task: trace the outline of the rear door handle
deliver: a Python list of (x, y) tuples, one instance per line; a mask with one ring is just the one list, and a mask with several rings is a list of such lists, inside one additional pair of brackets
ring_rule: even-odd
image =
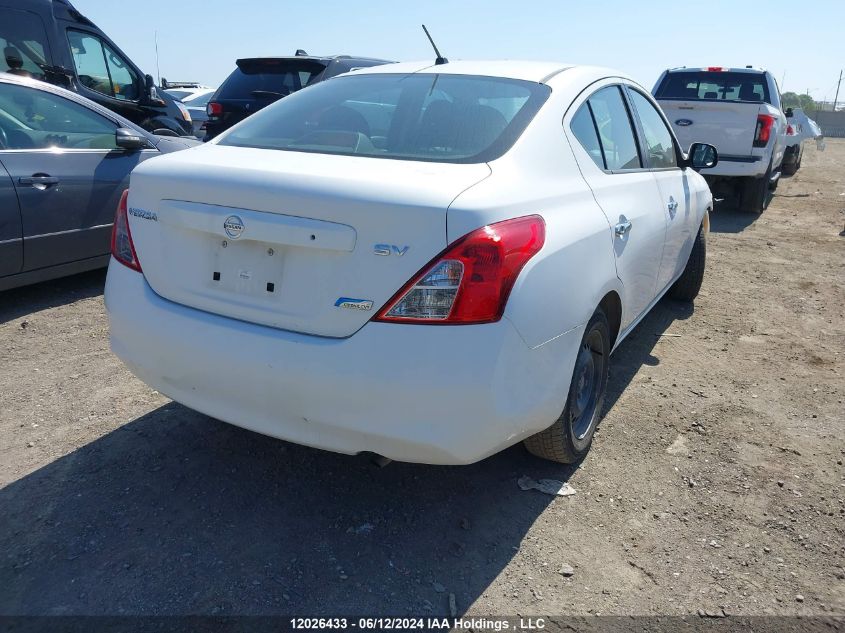
[(37, 189), (42, 190), (59, 183), (59, 178), (46, 175), (34, 175), (30, 177), (22, 177), (18, 179), (18, 183), (22, 185), (29, 185)]
[(631, 228), (633, 224), (629, 221), (625, 221), (615, 224), (614, 231), (617, 236), (624, 236)]

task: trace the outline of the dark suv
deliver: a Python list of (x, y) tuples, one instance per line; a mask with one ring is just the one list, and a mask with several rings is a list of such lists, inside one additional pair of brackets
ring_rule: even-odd
[(236, 60), (237, 67), (218, 89), (207, 105), (208, 118), (204, 140), (208, 141), (235, 124), (277, 100), (305, 87), (357, 68), (393, 63), (387, 60), (349, 56), (313, 57), (299, 49), (293, 57), (250, 58)]

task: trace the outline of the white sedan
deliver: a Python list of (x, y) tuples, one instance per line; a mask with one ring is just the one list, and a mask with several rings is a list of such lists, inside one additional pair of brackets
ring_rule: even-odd
[(602, 410), (611, 352), (665, 293), (692, 301), (702, 282), (711, 193), (697, 170), (716, 164), (713, 146), (696, 144), (685, 154), (648, 91), (621, 74), (605, 69), (530, 62), (393, 63), (355, 71), (296, 93), (259, 112), (206, 145), (145, 162), (136, 169), (117, 213), (105, 298), (110, 316), (112, 349), (142, 381), (184, 405), (229, 423), (302, 444), (350, 454), (372, 452), (396, 460), (442, 464), (472, 463), (522, 440), (534, 454), (567, 463), (586, 455)]

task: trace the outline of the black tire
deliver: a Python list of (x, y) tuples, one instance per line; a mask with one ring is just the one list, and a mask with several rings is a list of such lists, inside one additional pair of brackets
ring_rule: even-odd
[(781, 169), (782, 176), (787, 177), (793, 176), (798, 170), (800, 163), (792, 163), (787, 165), (783, 165)]
[(608, 321), (603, 311), (599, 307), (593, 315), (587, 325), (579, 349), (565, 407), (560, 417), (552, 426), (524, 440), (527, 450), (538, 457), (562, 463), (574, 463), (584, 458), (589, 450), (597, 426), (600, 419), (608, 380), (611, 345)]
[(689, 257), (683, 272), (669, 290), (669, 296), (674, 299), (684, 301), (692, 301), (697, 297), (703, 281), (706, 261), (706, 239), (703, 224), (699, 229)]
[[(782, 167), (779, 173), (778, 172), (778, 177), (769, 183), (769, 191), (773, 193), (777, 189), (783, 174)], [(768, 206), (768, 201), (765, 205)], [(769, 201), (771, 198), (769, 196)]]
[(767, 208), (770, 198), (770, 181), (772, 173), (772, 166), (771, 161), (765, 173), (762, 177), (747, 179), (744, 185), (741, 197), (741, 206), (744, 211), (759, 215)]

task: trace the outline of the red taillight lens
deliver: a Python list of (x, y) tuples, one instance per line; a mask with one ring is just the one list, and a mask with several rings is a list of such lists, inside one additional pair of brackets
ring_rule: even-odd
[(725, 69), (722, 67), (707, 67), (706, 71), (707, 70), (709, 72), (721, 72)]
[(758, 114), (753, 147), (765, 147), (769, 141), (776, 119), (773, 115), (763, 114)]
[(442, 324), (466, 324), (495, 322), (501, 318), (511, 290), (522, 268), (543, 246), (545, 238), (545, 224), (541, 217), (533, 215), (488, 225), (476, 230), (459, 239), (428, 264), (385, 305), (374, 320), (388, 322)]
[(206, 107), (207, 115), (210, 117), (217, 117), (223, 114), (223, 107), (221, 103), (215, 102), (209, 102)]
[(788, 125), (787, 127), (786, 134), (791, 136), (796, 134), (792, 125)]
[(111, 242), (111, 253), (114, 258), (122, 264), (138, 272), (142, 272), (140, 263), (137, 256), (132, 239), (128, 221), (127, 202), (129, 190), (127, 189), (122, 193), (115, 217), (113, 227)]

